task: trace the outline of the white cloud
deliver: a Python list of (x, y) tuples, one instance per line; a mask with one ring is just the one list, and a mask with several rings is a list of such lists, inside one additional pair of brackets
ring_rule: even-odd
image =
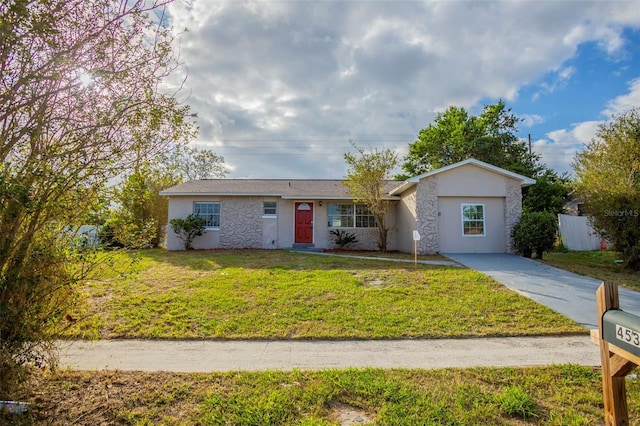
[[(419, 130), (431, 123), (436, 112), (453, 105), (476, 110), (484, 99), (517, 100), (520, 88), (553, 71), (557, 78), (545, 90), (552, 91), (572, 78), (576, 70), (563, 64), (574, 55), (580, 42), (595, 41), (611, 54), (624, 48), (621, 32), (625, 24), (640, 24), (640, 15), (626, 2), (430, 2), (396, 1), (352, 2), (314, 1), (297, 2), (192, 0), (170, 4), (170, 13), (175, 29), (190, 29), (179, 37), (179, 53), (188, 77), (185, 86), (189, 104), (199, 116), (200, 135), (197, 143), (213, 146), (233, 169), (232, 177), (343, 177), (345, 170), (342, 154), (349, 149), (349, 139), (365, 146), (405, 149), (407, 144), (414, 141)], [(542, 118), (534, 113), (525, 117), (531, 125), (541, 122)]]
[(618, 114), (633, 107), (640, 107), (640, 77), (633, 80), (629, 83), (629, 92), (619, 96), (609, 102), (604, 112), (608, 117)]
[(521, 121), (521, 127), (531, 127), (537, 124), (542, 124), (545, 120), (543, 116), (536, 114), (521, 114), (517, 116), (519, 117)]
[(538, 100), (541, 96), (545, 94), (549, 94), (554, 92), (560, 88), (564, 87), (574, 74), (578, 70), (573, 66), (569, 66), (556, 71), (550, 82), (544, 82), (540, 84), (541, 90), (533, 95), (533, 101)]
[(549, 167), (559, 173), (572, 172), (572, 165), (576, 152), (582, 151), (587, 143), (591, 141), (601, 121), (589, 121), (573, 125), (568, 129), (561, 129), (550, 132), (546, 134), (546, 138), (538, 140), (532, 143), (534, 152), (541, 156), (541, 161)]

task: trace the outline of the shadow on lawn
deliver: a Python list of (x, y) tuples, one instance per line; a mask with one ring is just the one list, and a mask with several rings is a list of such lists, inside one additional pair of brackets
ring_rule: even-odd
[[(369, 259), (314, 255), (283, 250), (262, 250), (258, 249), (222, 250), (224, 249), (180, 251), (171, 252), (159, 249), (138, 251), (136, 255), (143, 259), (147, 258), (160, 263), (168, 263), (174, 266), (198, 270), (209, 270), (221, 268), (270, 269), (301, 270), (332, 270), (337, 269), (360, 270), (412, 270), (416, 267), (411, 263), (394, 262), (373, 257)], [(428, 265), (418, 264), (417, 269), (449, 268), (448, 266)], [(365, 256), (363, 252), (355, 252), (359, 256)]]

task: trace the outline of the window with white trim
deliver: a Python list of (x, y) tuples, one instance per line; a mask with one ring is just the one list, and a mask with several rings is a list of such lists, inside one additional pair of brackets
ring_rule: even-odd
[(277, 214), (277, 202), (273, 201), (267, 201), (263, 202), (263, 215), (266, 216), (276, 216)]
[(356, 228), (370, 228), (377, 227), (375, 217), (369, 210), (367, 206), (363, 204), (355, 204), (355, 224)]
[(484, 204), (461, 204), (462, 220), (462, 226), (463, 236), (485, 236), (485, 208)]
[(364, 204), (336, 204), (330, 203), (328, 206), (328, 226), (331, 228), (335, 228), (339, 227), (344, 228), (368, 228), (377, 227), (375, 217)]
[(220, 224), (220, 202), (194, 202), (194, 213), (204, 219), (206, 228), (219, 228)]

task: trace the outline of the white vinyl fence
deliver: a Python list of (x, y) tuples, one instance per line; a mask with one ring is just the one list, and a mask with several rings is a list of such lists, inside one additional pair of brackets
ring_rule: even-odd
[(593, 229), (590, 225), (586, 216), (577, 216), (558, 214), (559, 224), (559, 229), (563, 244), (570, 250), (577, 251), (583, 251), (596, 250), (600, 249), (600, 237)]

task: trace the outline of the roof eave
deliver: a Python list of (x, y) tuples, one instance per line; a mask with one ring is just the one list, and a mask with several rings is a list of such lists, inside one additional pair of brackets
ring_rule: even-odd
[(416, 182), (411, 181), (411, 179), (410, 179), (406, 181), (402, 184), (388, 193), (392, 196), (396, 196), (396, 194), (401, 194), (408, 189), (416, 185)]
[(273, 197), (282, 197), (282, 193), (240, 193), (208, 192), (199, 192), (185, 191), (177, 192), (165, 191), (161, 191), (158, 195), (167, 196), (250, 196)]
[[(271, 193), (230, 193), (208, 192), (173, 192), (161, 191), (158, 195), (165, 196), (187, 196), (191, 197), (204, 196), (246, 196), (269, 197), (278, 197), (287, 200), (298, 200), (302, 199), (313, 200), (354, 200), (353, 196), (316, 195), (304, 195), (300, 194), (296, 195), (286, 195)], [(387, 200), (397, 200), (400, 198), (392, 194), (384, 198)]]

